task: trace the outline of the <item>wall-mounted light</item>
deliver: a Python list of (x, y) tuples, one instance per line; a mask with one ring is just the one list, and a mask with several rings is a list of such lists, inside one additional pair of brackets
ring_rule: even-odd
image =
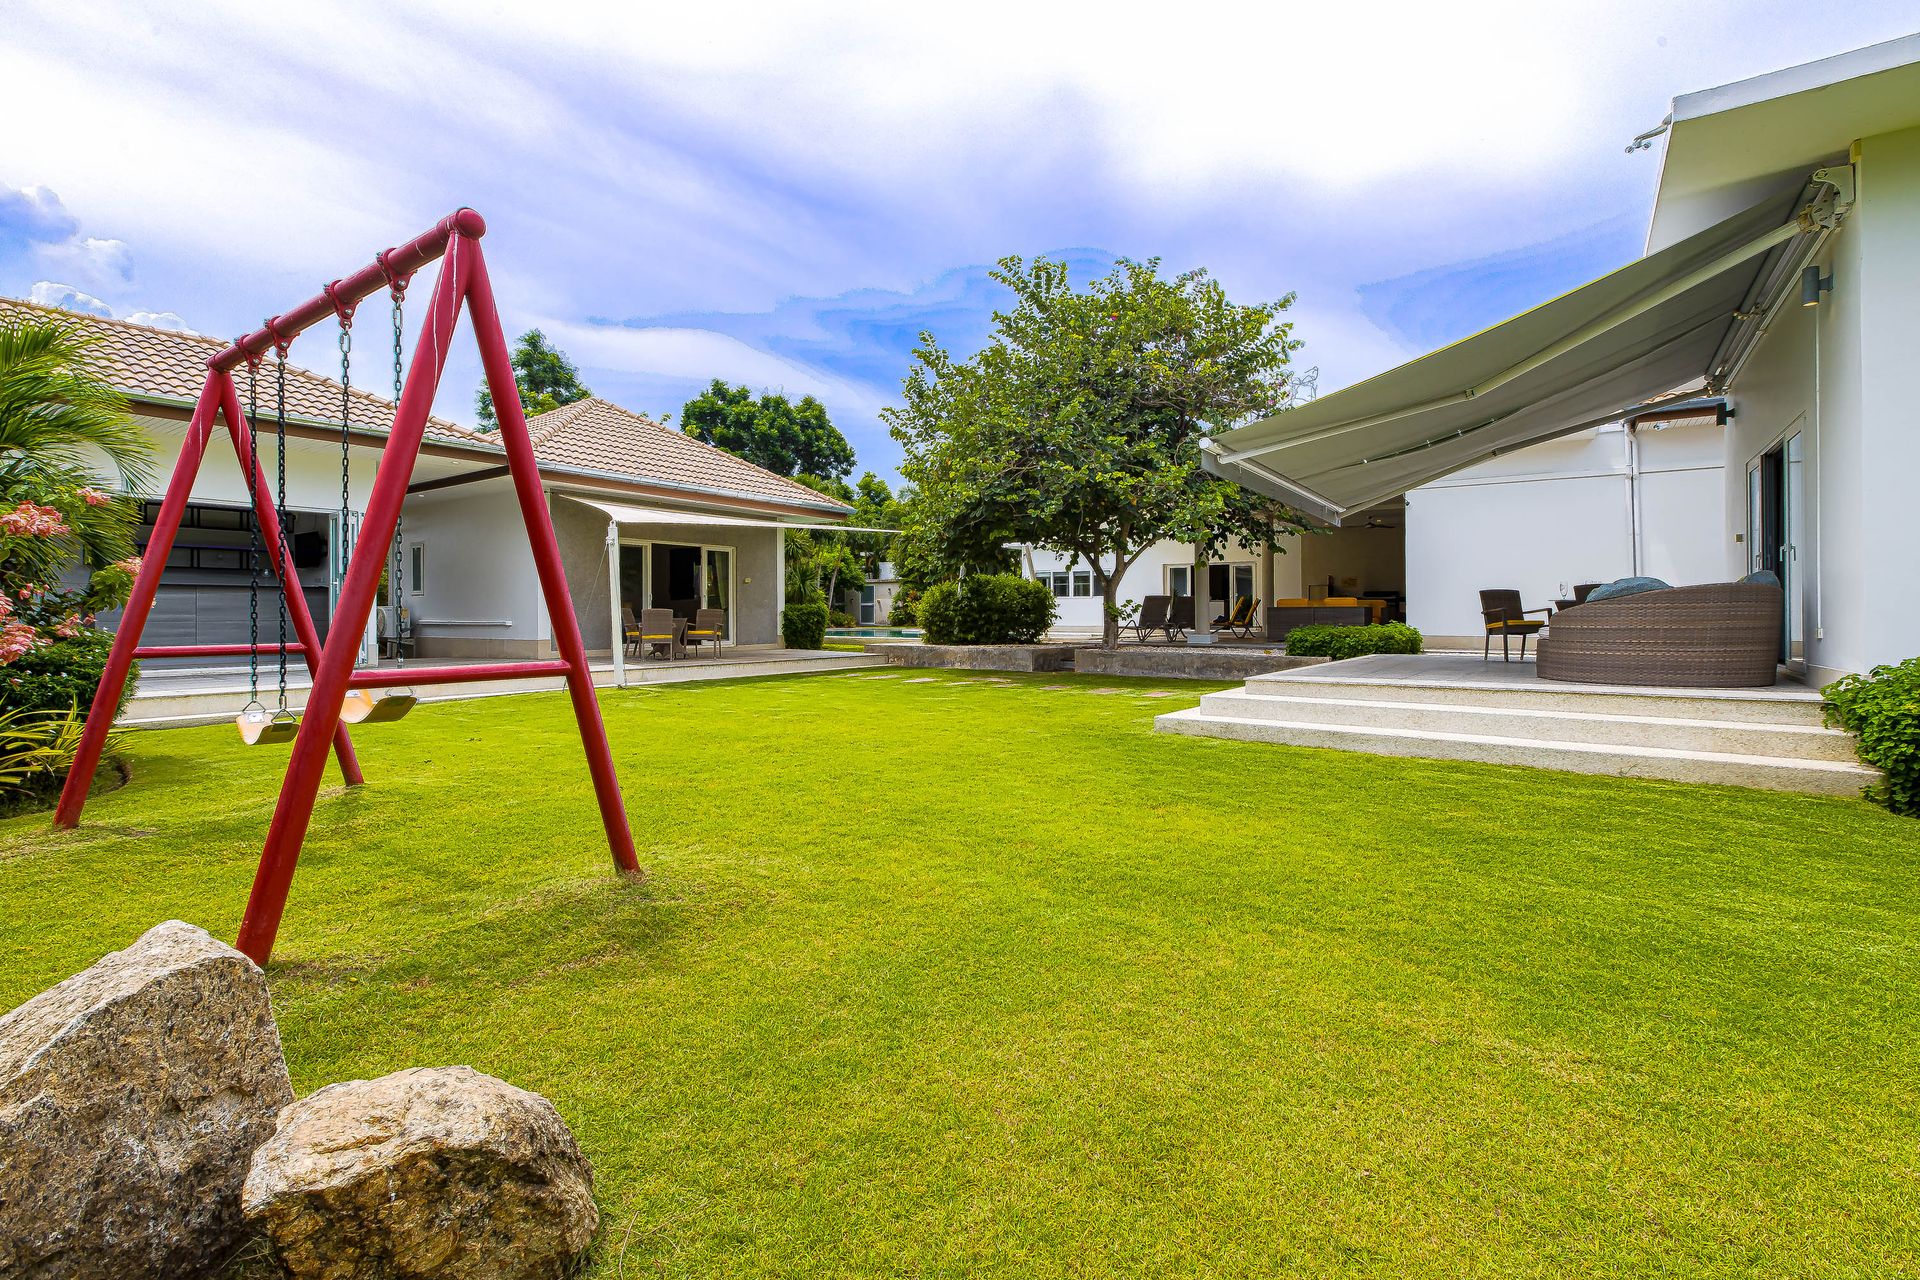
[(1801, 306), (1806, 307), (1817, 307), (1820, 303), (1822, 293), (1831, 291), (1833, 287), (1833, 277), (1831, 273), (1823, 275), (1818, 265), (1810, 265), (1803, 269), (1801, 280)]

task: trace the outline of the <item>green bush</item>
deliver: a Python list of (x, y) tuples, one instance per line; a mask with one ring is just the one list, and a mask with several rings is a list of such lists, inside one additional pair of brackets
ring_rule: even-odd
[(850, 628), (858, 625), (857, 620), (853, 615), (841, 610), (829, 610), (828, 625), (835, 628)]
[(828, 614), (827, 606), (821, 600), (786, 605), (781, 614), (781, 634), (785, 646), (790, 649), (820, 650), (824, 645)]
[(1323, 656), (1337, 660), (1372, 654), (1416, 654), (1423, 651), (1423, 638), (1418, 630), (1401, 623), (1389, 623), (1381, 625), (1344, 626), (1314, 624), (1298, 627), (1288, 634), (1285, 643), (1288, 654), (1298, 656)]
[(918, 624), (917, 611), (920, 598), (919, 593), (902, 590), (893, 598), (887, 618), (888, 625), (896, 627), (912, 627)]
[(938, 583), (924, 594), (916, 612), (926, 643), (948, 645), (1027, 644), (1040, 640), (1057, 616), (1053, 591), (1042, 583), (1015, 575), (975, 574), (955, 582)]
[[(88, 712), (113, 642), (112, 634), (88, 628), (67, 639), (33, 649), (0, 669), (0, 708), (29, 712), (41, 711), (65, 713), (77, 708), (83, 716)], [(139, 669), (136, 662), (130, 672), (115, 713), (118, 718), (135, 687)]]
[(1859, 760), (1884, 772), (1885, 779), (1866, 788), (1867, 797), (1904, 816), (1920, 816), (1920, 658), (1912, 658), (1896, 665), (1879, 665), (1866, 675), (1852, 674), (1832, 683), (1823, 690), (1826, 724), (1846, 729), (1856, 735)]

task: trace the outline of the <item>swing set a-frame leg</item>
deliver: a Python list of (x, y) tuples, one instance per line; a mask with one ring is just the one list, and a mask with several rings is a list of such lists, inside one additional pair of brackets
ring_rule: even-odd
[[(244, 444), (248, 429), (239, 410), (237, 393), (228, 372), (210, 368), (189, 422), (184, 441), (130, 595), (115, 633), (109, 656), (90, 706), (82, 735), (53, 819), (56, 828), (71, 828), (78, 824), (133, 662), (141, 654), (139, 643), (213, 430), (214, 415), (224, 415), (243, 470), (250, 455)], [(255, 514), (271, 552), (275, 571), (287, 597), (289, 615), (310, 671), (319, 663), (319, 639), (296, 579), (279, 559), (279, 522), (262, 472), (257, 474)], [(342, 725), (331, 741), (347, 786), (359, 785), (364, 781), (349, 737)]]
[[(462, 304), (468, 305), (499, 415), (500, 433), (560, 653), (610, 851), (619, 870), (637, 874), (638, 863), (541, 481), (479, 246), (485, 223), (469, 209), (443, 222), (444, 257), (362, 522), (361, 536), (337, 598), (334, 633), (320, 659), (235, 945), (261, 966), (269, 959), (312, 813), (324, 765), (327, 736), (338, 724), (343, 699), (354, 681), (352, 628), (366, 625), (420, 448), (433, 397), (443, 375)], [(549, 675), (553, 663), (524, 663)]]

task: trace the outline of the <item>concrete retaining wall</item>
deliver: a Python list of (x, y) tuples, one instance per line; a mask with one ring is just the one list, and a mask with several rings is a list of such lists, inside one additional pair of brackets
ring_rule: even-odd
[(1074, 669), (1079, 674), (1221, 680), (1234, 680), (1328, 662), (1324, 657), (1290, 656), (1280, 653), (1238, 651), (1225, 647), (1151, 646), (1124, 646), (1115, 650), (1082, 648), (1075, 651)]
[(1057, 671), (1072, 665), (1075, 649), (1066, 645), (985, 645), (977, 646), (883, 643), (866, 645), (867, 654), (884, 658), (889, 665), (939, 668), (1030, 672)]

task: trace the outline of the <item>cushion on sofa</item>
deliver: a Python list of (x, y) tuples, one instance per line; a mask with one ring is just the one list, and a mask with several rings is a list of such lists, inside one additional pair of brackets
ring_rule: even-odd
[(1780, 579), (1774, 572), (1767, 570), (1761, 570), (1749, 574), (1738, 580), (1742, 584), (1764, 585), (1777, 587), (1782, 585)]
[(1585, 601), (1589, 603), (1652, 591), (1669, 589), (1672, 585), (1660, 579), (1649, 577), (1628, 577), (1604, 584), (1590, 592)]

